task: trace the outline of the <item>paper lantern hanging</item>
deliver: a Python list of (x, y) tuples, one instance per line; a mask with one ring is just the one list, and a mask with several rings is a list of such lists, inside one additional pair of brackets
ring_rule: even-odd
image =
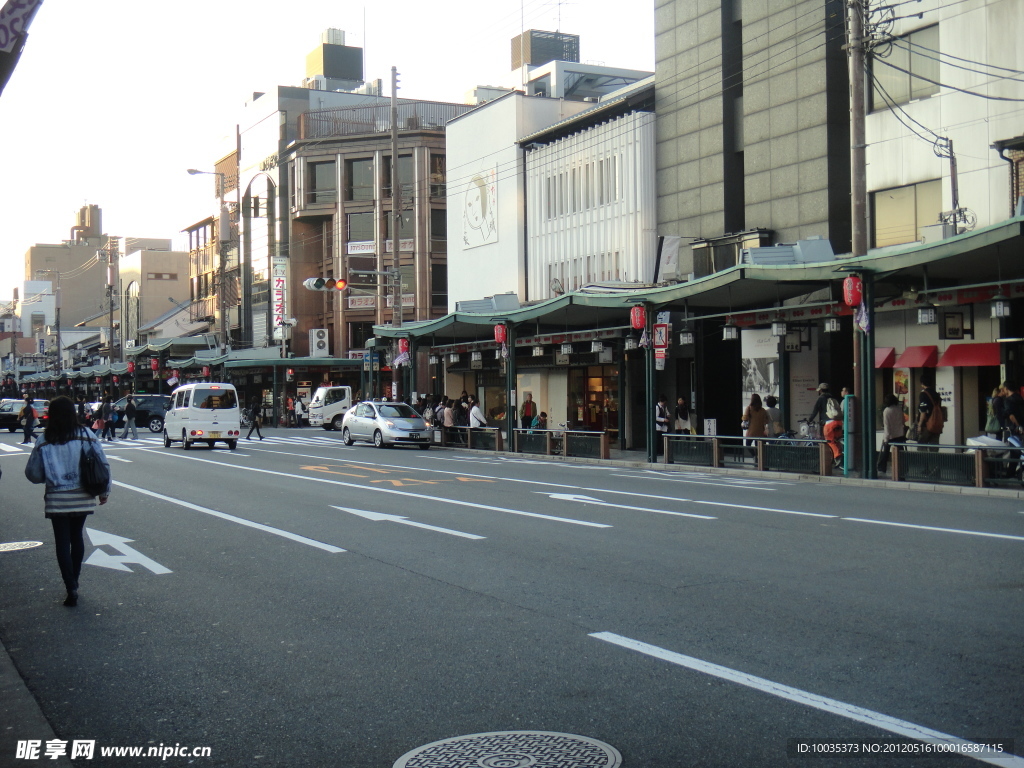
[(644, 329), (646, 325), (646, 310), (644, 306), (640, 305), (636, 305), (631, 308), (630, 316), (631, 322), (631, 327), (636, 330)]

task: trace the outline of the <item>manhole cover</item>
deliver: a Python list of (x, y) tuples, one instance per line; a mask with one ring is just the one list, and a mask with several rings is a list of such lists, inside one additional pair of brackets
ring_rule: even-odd
[(35, 541), (26, 541), (22, 542), (14, 542), (0, 543), (0, 552), (14, 551), (28, 549), (38, 547), (43, 545), (43, 542)]
[(587, 737), (563, 733), (528, 731), (507, 731), (468, 735), (442, 740), (414, 749), (403, 756), (394, 764), (394, 768), (618, 768), (621, 763), (621, 754), (610, 745)]

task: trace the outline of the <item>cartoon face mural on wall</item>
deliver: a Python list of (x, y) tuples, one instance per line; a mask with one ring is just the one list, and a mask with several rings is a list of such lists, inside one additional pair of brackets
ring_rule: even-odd
[(497, 170), (493, 169), (475, 174), (468, 185), (465, 198), (463, 221), (463, 239), (465, 247), (470, 248), (497, 242), (496, 193), (496, 184)]

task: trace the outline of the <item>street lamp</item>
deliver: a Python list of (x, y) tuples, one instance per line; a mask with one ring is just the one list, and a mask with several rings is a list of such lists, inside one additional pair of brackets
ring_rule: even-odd
[(217, 195), (220, 205), (220, 215), (218, 223), (218, 255), (219, 267), (217, 299), (220, 318), (219, 327), (219, 333), (222, 351), (226, 351), (228, 344), (228, 335), (226, 303), (226, 245), (230, 238), (230, 228), (228, 220), (228, 214), (224, 200), (227, 173), (201, 170), (192, 168), (186, 170), (189, 175), (214, 175), (218, 177), (217, 190)]

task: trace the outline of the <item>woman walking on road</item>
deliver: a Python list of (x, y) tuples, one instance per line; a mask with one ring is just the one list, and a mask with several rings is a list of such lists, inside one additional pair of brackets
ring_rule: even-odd
[[(99, 441), (89, 430), (79, 424), (73, 401), (61, 395), (50, 402), (48, 422), (43, 435), (35, 444), (25, 469), (25, 475), (33, 484), (45, 483), (44, 504), (45, 517), (51, 520), (54, 533), (57, 558), (67, 593), (64, 605), (72, 607), (78, 604), (78, 581), (84, 555), (83, 530), (87, 516), (93, 512), (97, 504), (96, 498), (83, 488), (80, 479), (80, 463), (86, 440), (94, 444), (95, 453), (109, 470), (109, 464)], [(110, 493), (110, 482), (99, 496), (99, 504), (106, 504)]]
[(246, 439), (251, 440), (252, 432), (255, 430), (260, 440), (264, 439), (260, 429), (262, 418), (262, 410), (260, 402), (258, 398), (254, 397), (251, 403), (248, 414), (250, 421), (250, 428)]

